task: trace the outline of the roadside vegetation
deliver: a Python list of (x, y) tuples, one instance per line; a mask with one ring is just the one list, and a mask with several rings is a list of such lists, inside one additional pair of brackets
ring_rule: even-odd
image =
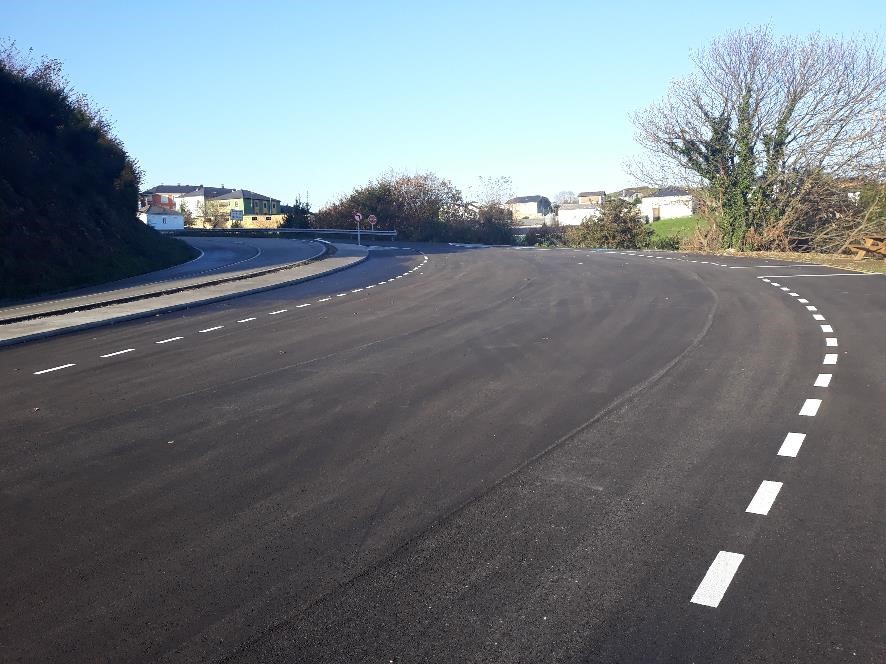
[(140, 170), (111, 130), (110, 125), (83, 97), (70, 89), (57, 60), (34, 60), (29, 53), (23, 54), (10, 42), (0, 46), (0, 143), (3, 147), (0, 177), (0, 300), (22, 298), (117, 279), (185, 262), (197, 253), (184, 242), (163, 236), (136, 219)]
[(397, 230), (399, 239), (413, 241), (484, 243), (491, 244), (509, 244), (513, 242), (512, 219), (511, 211), (505, 207), (497, 192), (500, 187), (487, 187), (487, 193), (480, 202), (469, 202), (452, 183), (432, 173), (425, 173), (416, 175), (388, 173), (353, 191), (309, 217), (311, 228), (355, 228), (354, 213), (360, 211), (365, 219), (372, 213), (379, 219), (377, 230)]
[(690, 185), (700, 200), (701, 214), (712, 223), (700, 227), (691, 240), (694, 249), (800, 250), (839, 254), (866, 236), (886, 234), (886, 152), (886, 60), (880, 39), (838, 39), (815, 35), (806, 38), (776, 37), (769, 28), (761, 27), (727, 34), (693, 56), (694, 74), (674, 82), (666, 96), (634, 117), (639, 140), (650, 156), (630, 170), (643, 181), (682, 182)]

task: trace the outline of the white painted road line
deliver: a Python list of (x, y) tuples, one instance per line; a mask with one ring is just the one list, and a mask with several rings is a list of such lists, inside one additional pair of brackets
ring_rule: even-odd
[(370, 289), (376, 287), (376, 285), (374, 284), (372, 284), (365, 287), (366, 289)]
[(830, 337), (826, 338), (826, 346), (829, 347), (837, 347), (838, 345), (838, 339), (834, 337)]
[(829, 333), (833, 333), (834, 331), (832, 326), (828, 324), (822, 324), (821, 327), (822, 332)]
[(355, 293), (363, 291), (363, 288), (352, 289), (351, 293)]
[(277, 310), (269, 313), (268, 315), (276, 315), (287, 312), (289, 310), (285, 309), (280, 309), (282, 310)]
[(799, 297), (798, 293), (794, 292), (788, 292), (789, 296), (795, 297)]
[(799, 450), (805, 439), (806, 435), (807, 434), (790, 432), (787, 435), (777, 453), (778, 456), (796, 457)]
[(784, 291), (788, 291), (791, 289), (788, 287), (780, 287), (780, 290)]
[(347, 295), (347, 293), (340, 293), (335, 296), (337, 297), (342, 297)]
[(808, 311), (813, 312), (817, 311), (817, 309), (816, 307), (812, 305), (809, 305), (805, 307)]
[(129, 348), (124, 350), (114, 352), (106, 354), (99, 356), (102, 358), (108, 358), (132, 352), (136, 349), (132, 348)]
[(66, 364), (51, 368), (34, 372), (34, 375), (39, 375), (48, 373), (64, 369), (71, 367), (76, 366), (75, 363)]
[(155, 342), (157, 344), (164, 344), (172, 342), (183, 339), (185, 337), (178, 336), (174, 337)]
[(822, 321), (826, 319), (825, 318), (823, 315), (819, 314), (813, 314), (813, 316), (814, 320), (818, 321)]
[(806, 299), (802, 299), (802, 298), (798, 300), (799, 303), (806, 304), (808, 303), (808, 300)]
[(381, 281), (383, 282), (378, 282), (377, 286), (378, 285), (384, 285), (388, 282), (384, 281)]
[(773, 504), (784, 483), (771, 481), (763, 481), (748, 506), (745, 512), (767, 516)]
[(319, 299), (318, 302), (324, 302), (328, 301), (332, 299), (331, 297), (327, 297), (325, 298)]
[(772, 281), (766, 278), (758, 277), (759, 278), (763, 279), (761, 280), (767, 283), (771, 283), (769, 282)]
[(781, 285), (778, 283), (774, 282), (770, 282), (771, 285), (775, 287), (779, 287)]
[(829, 387), (832, 378), (832, 374), (819, 374), (816, 379), (814, 385), (816, 387)]
[(823, 365), (833, 365), (837, 364), (838, 358), (838, 354), (834, 353), (829, 353), (824, 356)]
[(720, 551), (712, 563), (692, 598), (690, 602), (715, 608), (718, 606), (740, 565), (745, 555), (724, 551)]
[(225, 326), (222, 325), (218, 325), (220, 326), (216, 326), (209, 328), (197, 331), (200, 333), (206, 333), (221, 329)]
[(251, 318), (247, 318), (236, 321), (239, 323), (244, 323), (256, 320), (256, 318), (254, 317), (249, 317)]
[(816, 416), (822, 402), (822, 399), (806, 399), (798, 415), (812, 417)]
[(297, 305), (296, 308), (302, 308), (306, 307), (311, 306), (311, 303), (302, 303), (304, 304)]

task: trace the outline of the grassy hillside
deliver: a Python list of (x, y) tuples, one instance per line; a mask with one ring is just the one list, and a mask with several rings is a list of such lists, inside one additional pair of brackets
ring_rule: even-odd
[(139, 171), (105, 121), (68, 90), (57, 61), (23, 62), (17, 51), (8, 46), (0, 50), (0, 278), (0, 300), (26, 297), (119, 278), (177, 264), (191, 258), (195, 252), (186, 244), (153, 231), (136, 218)]

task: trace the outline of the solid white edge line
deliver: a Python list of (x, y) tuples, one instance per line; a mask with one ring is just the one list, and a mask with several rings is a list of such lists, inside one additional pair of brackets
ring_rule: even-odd
[(124, 350), (114, 352), (106, 354), (99, 356), (102, 358), (108, 358), (132, 352), (136, 349), (132, 348), (129, 348)]
[(823, 400), (819, 399), (806, 399), (798, 415), (812, 417), (816, 416)]
[(33, 376), (34, 375), (39, 375), (48, 373), (60, 370), (71, 367), (76, 366), (76, 363), (70, 363), (66, 364), (47, 369), (34, 372)]
[(784, 483), (766, 480), (762, 482), (747, 508), (746, 512), (765, 516), (768, 514), (777, 496)]
[(172, 342), (183, 339), (185, 337), (178, 336), (174, 337), (155, 342), (155, 344), (164, 344)]
[(715, 558), (691, 599), (691, 602), (715, 608), (719, 605), (745, 555), (720, 550)]
[(814, 387), (829, 387), (833, 374), (819, 374), (816, 379), (814, 383)]
[(796, 457), (805, 439), (806, 435), (805, 433), (788, 432), (782, 444), (777, 453), (778, 456)]
[(823, 365), (833, 365), (837, 364), (838, 358), (838, 354), (834, 353), (828, 353), (824, 355)]
[(218, 325), (220, 326), (215, 326), (210, 328), (202, 329), (204, 330), (199, 330), (198, 333), (205, 333), (221, 329), (225, 326), (221, 325)]
[(243, 323), (252, 321), (257, 319), (255, 317), (252, 317), (243, 319), (237, 321), (237, 323)]

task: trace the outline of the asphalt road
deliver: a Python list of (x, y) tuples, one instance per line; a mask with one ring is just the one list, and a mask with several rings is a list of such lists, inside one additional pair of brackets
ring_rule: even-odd
[(361, 266), (305, 284), (136, 322), (0, 349), (2, 416), (0, 455), (0, 661), (459, 662), (879, 662), (886, 660), (886, 506), (883, 410), (886, 399), (886, 277), (850, 275), (826, 268), (683, 255), (433, 247), (376, 253)]

